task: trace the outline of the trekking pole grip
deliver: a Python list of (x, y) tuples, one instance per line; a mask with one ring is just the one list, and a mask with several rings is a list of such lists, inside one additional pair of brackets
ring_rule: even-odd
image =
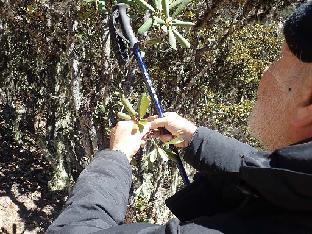
[(132, 49), (137, 42), (138, 44), (138, 40), (135, 35), (131, 26), (130, 19), (128, 15), (127, 14), (128, 5), (124, 3), (118, 3), (117, 6), (120, 16), (122, 29), (124, 36), (129, 40), (129, 44)]

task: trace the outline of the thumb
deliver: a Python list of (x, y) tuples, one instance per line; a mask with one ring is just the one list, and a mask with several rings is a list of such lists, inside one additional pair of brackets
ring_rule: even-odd
[(156, 129), (166, 127), (166, 126), (168, 122), (167, 117), (163, 117), (165, 118), (160, 118), (156, 119), (151, 122), (151, 129)]

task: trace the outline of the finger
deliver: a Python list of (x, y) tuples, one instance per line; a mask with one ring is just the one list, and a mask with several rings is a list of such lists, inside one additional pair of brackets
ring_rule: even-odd
[(116, 129), (116, 127), (114, 127), (111, 129), (111, 133), (109, 134), (113, 135), (115, 133)]
[(160, 117), (157, 116), (159, 115), (152, 115), (154, 116), (149, 116), (146, 120), (149, 122), (151, 122)]
[(115, 127), (111, 129), (110, 138), (110, 149), (112, 147), (112, 143), (113, 143), (115, 137), (116, 127)]
[(123, 132), (128, 133), (132, 132), (134, 125), (134, 121), (130, 120), (131, 121), (119, 121), (116, 126), (115, 129), (116, 127), (116, 132)]
[(150, 139), (150, 135), (148, 134), (145, 135), (140, 139), (146, 141)]
[(117, 127), (122, 127), (133, 126), (134, 122), (133, 120), (130, 120), (126, 121), (119, 121), (116, 126)]
[(155, 139), (159, 138), (161, 134), (160, 135), (160, 131), (154, 130), (152, 131), (148, 134), (148, 138), (151, 139)]
[(160, 137), (159, 137), (162, 142), (167, 142), (173, 139), (173, 136), (168, 134), (164, 135), (160, 135)]
[(110, 133), (110, 137), (112, 140), (115, 136), (116, 132), (116, 127), (115, 127), (113, 128), (112, 128)]
[[(159, 115), (152, 115), (154, 116), (150, 116), (146, 119), (149, 121), (152, 121), (156, 119), (160, 118)], [(164, 117), (174, 115), (172, 114), (176, 114), (176, 112), (165, 112), (163, 115)]]
[(165, 112), (164, 115), (165, 117), (175, 115), (177, 115), (177, 113), (175, 112)]
[(137, 136), (142, 137), (142, 135), (140, 131), (139, 132), (139, 127), (137, 123), (135, 121), (131, 120), (127, 121), (122, 121), (118, 122), (117, 128), (118, 134), (119, 135), (125, 134), (128, 135), (128, 134), (135, 135), (139, 135)]
[(143, 148), (146, 144), (147, 141), (145, 140), (141, 140), (140, 144), (140, 148), (141, 146)]
[(162, 127), (166, 127), (166, 126), (168, 122), (168, 121), (167, 117), (163, 117), (165, 118), (161, 118), (155, 119), (155, 120), (151, 122), (151, 129), (157, 129)]

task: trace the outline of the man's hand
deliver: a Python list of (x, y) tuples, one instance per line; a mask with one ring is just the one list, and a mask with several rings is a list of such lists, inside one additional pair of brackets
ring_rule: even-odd
[(161, 134), (160, 139), (165, 142), (169, 141), (176, 136), (183, 139), (185, 141), (181, 143), (176, 145), (178, 147), (183, 147), (181, 148), (188, 146), (188, 145), (191, 140), (193, 135), (197, 128), (195, 124), (180, 116), (177, 113), (173, 112), (168, 112), (164, 118), (157, 118), (151, 121), (151, 129), (165, 128), (173, 135), (165, 134), (167, 135), (162, 135)]
[(145, 144), (146, 142), (145, 136), (149, 131), (150, 127), (150, 123), (147, 124), (142, 133), (138, 130), (133, 130), (134, 124), (136, 124), (132, 121), (121, 121), (117, 123), (116, 127), (113, 128), (111, 132), (110, 139), (110, 148), (111, 150), (115, 150), (123, 152), (127, 157), (129, 161), (131, 161), (131, 157), (136, 154), (140, 147), (140, 146)]

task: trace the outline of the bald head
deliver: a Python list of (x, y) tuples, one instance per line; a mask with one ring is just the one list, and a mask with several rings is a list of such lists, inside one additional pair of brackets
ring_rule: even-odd
[(249, 125), (252, 134), (268, 149), (273, 150), (291, 144), (295, 143), (312, 135), (311, 126), (303, 125), (302, 112), (304, 106), (310, 105), (312, 90), (311, 64), (304, 63), (297, 58), (289, 49), (286, 43), (282, 49), (280, 56), (264, 73), (259, 85), (257, 95), (257, 101), (254, 107), (250, 118)]
[(257, 101), (254, 107), (250, 118), (249, 125), (252, 134), (267, 148), (272, 150), (286, 146), (312, 137), (312, 48), (311, 44), (312, 40), (312, 1), (307, 2), (300, 7), (289, 17), (285, 23), (284, 28), (285, 43), (282, 49), (280, 56), (264, 73), (259, 85), (257, 96)]

